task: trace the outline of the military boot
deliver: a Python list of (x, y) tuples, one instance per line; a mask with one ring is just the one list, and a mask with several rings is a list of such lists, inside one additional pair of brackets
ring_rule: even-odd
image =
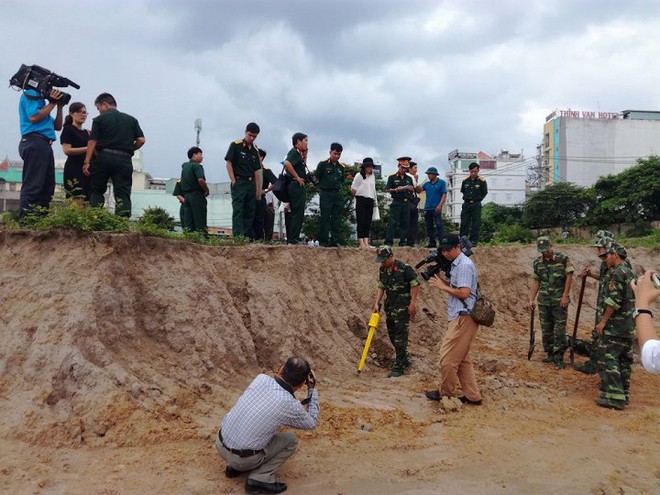
[(572, 366), (575, 370), (589, 375), (597, 373), (597, 369), (594, 363), (590, 360), (589, 360), (582, 364), (579, 364)]

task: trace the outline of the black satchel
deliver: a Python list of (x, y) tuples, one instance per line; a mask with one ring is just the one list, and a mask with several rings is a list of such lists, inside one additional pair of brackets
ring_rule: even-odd
[(272, 191), (276, 198), (281, 201), (286, 203), (290, 202), (290, 198), (288, 192), (288, 187), (290, 179), (289, 175), (285, 172), (285, 168), (284, 166), (282, 172), (276, 180), (272, 187)]

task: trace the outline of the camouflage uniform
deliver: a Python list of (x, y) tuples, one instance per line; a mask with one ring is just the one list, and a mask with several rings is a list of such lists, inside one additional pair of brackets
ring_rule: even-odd
[(378, 288), (383, 289), (386, 295), (385, 305), (386, 323), (390, 340), (395, 349), (396, 357), (392, 367), (392, 372), (402, 373), (409, 363), (407, 351), (410, 317), (408, 310), (411, 300), (411, 288), (420, 284), (412, 267), (398, 260), (394, 260), (394, 264), (391, 269), (380, 267)]
[[(599, 352), (600, 348), (600, 335), (594, 330), (592, 330), (589, 358), (584, 364), (574, 366), (576, 370), (589, 374), (593, 374), (597, 372), (598, 363), (600, 362)], [(595, 320), (595, 325), (599, 322), (602, 316), (604, 309), (603, 303), (605, 290), (608, 288), (610, 271), (605, 261), (602, 261), (599, 270), (599, 283), (598, 287)], [(599, 230), (595, 235), (594, 243), (591, 247), (607, 247), (609, 243), (614, 242), (614, 234), (606, 230)], [(630, 262), (627, 258), (627, 253), (623, 247), (619, 246), (621, 250), (620, 255), (624, 260), (625, 265), (632, 270), (632, 266)]]
[[(606, 323), (600, 341), (598, 356), (599, 360), (598, 365), (601, 383), (599, 404), (620, 409), (628, 403), (633, 351), (634, 325), (632, 316), (634, 308), (634, 294), (630, 284), (635, 277), (634, 273), (624, 262), (609, 271), (608, 281), (603, 290), (603, 299), (598, 309), (598, 315), (603, 315), (607, 306), (611, 307), (615, 310)], [(610, 248), (619, 252), (618, 245), (611, 243)]]
[[(558, 252), (554, 252), (552, 260), (545, 260), (542, 255), (533, 261), (533, 277), (540, 285), (538, 300), (539, 317), (542, 330), (542, 341), (544, 350), (548, 355), (548, 362), (553, 362), (560, 366), (563, 362), (563, 355), (568, 346), (565, 333), (567, 321), (568, 309), (561, 307), (560, 303), (568, 274), (574, 273), (574, 268), (571, 264), (568, 257)], [(550, 247), (549, 239), (541, 237), (538, 242), (540, 251), (544, 242)]]

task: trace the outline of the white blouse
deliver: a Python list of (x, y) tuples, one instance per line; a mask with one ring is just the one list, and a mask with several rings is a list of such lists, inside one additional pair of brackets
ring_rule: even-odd
[(377, 197), (376, 194), (375, 175), (372, 173), (371, 175), (367, 175), (365, 180), (360, 173), (357, 173), (354, 178), (351, 187), (352, 189), (357, 191), (355, 196), (360, 196), (370, 198), (376, 201)]

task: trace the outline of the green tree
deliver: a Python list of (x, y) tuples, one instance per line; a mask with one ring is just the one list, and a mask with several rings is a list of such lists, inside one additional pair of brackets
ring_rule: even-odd
[(568, 227), (584, 217), (595, 202), (590, 190), (581, 187), (571, 183), (563, 182), (549, 186), (535, 194), (523, 204), (523, 224), (529, 228)]
[(644, 159), (639, 159), (636, 165), (627, 169), (616, 175), (610, 175), (599, 178), (592, 188), (592, 193), (596, 202), (587, 217), (586, 222), (591, 225), (602, 227), (616, 223), (635, 223), (639, 221), (649, 221), (660, 220), (660, 157), (655, 156)]
[(168, 231), (173, 230), (176, 222), (174, 218), (164, 209), (160, 207), (151, 207), (146, 209), (145, 209), (143, 214), (139, 220), (139, 224), (144, 225), (150, 225)]

